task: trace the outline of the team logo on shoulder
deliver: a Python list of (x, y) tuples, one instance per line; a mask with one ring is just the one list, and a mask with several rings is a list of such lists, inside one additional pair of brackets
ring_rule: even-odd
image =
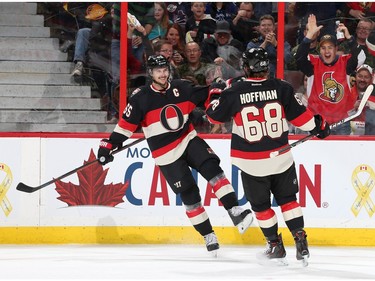
[(344, 86), (339, 83), (332, 77), (332, 72), (330, 73), (325, 73), (323, 76), (323, 91), (324, 92), (320, 93), (319, 98), (324, 101), (327, 101), (333, 103), (338, 103), (343, 99), (344, 93)]
[(132, 92), (131, 96), (133, 96), (141, 91), (141, 89), (140, 88), (137, 88)]

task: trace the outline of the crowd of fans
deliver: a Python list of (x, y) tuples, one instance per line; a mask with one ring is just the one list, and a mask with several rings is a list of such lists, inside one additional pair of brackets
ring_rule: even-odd
[[(276, 77), (277, 48), (284, 48), (284, 60), (285, 80), (291, 83), (302, 100), (308, 105), (312, 84), (312, 76), (319, 74), (319, 69), (306, 69), (306, 64), (301, 67), (303, 60), (297, 57), (303, 48), (311, 57), (325, 57), (320, 47), (323, 43), (320, 38), (330, 35), (334, 40), (329, 40), (337, 50), (333, 56), (358, 56), (358, 66), (346, 68), (351, 82), (343, 88), (347, 91), (355, 93), (363, 90), (358, 90), (358, 77), (359, 70), (366, 70), (370, 76), (366, 83), (373, 83), (375, 59), (369, 52), (366, 45), (366, 40), (374, 30), (375, 3), (367, 2), (287, 2), (285, 6), (285, 42), (279, 42), (277, 36), (278, 15), (276, 2), (128, 2), (127, 64), (129, 93), (135, 88), (147, 83), (146, 62), (149, 55), (162, 54), (168, 59), (172, 67), (171, 79), (178, 78), (187, 79), (198, 85), (209, 85), (214, 78), (220, 77), (224, 80), (241, 76), (241, 55), (247, 49), (253, 47), (262, 47), (267, 51), (270, 59), (270, 77)], [(60, 38), (61, 51), (71, 53), (70, 58), (76, 65), (71, 74), (77, 78), (88, 76), (97, 86), (100, 97), (105, 101), (109, 122), (116, 122), (118, 117), (117, 102), (119, 79), (120, 4), (116, 3), (81, 3), (40, 3), (42, 13), (47, 14), (46, 23), (56, 30), (56, 36)], [(219, 126), (212, 126), (202, 117), (198, 126), (198, 131), (208, 133), (230, 133), (230, 123)], [(367, 112), (361, 118), (352, 122), (351, 127), (339, 134), (370, 134), (371, 130), (364, 131)], [(356, 98), (361, 97), (359, 93), (351, 95), (354, 107)], [(316, 24), (311, 23), (311, 14), (315, 17)]]

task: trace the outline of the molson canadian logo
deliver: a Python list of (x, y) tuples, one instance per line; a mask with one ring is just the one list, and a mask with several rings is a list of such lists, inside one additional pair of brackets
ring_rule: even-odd
[(361, 164), (355, 168), (352, 174), (352, 184), (357, 194), (357, 196), (353, 204), (351, 209), (354, 215), (357, 217), (363, 206), (371, 218), (375, 211), (375, 206), (370, 196), (372, 190), (373, 190), (375, 183), (375, 175), (374, 171), (370, 166), (365, 164)]
[(8, 191), (12, 183), (13, 179), (12, 173), (10, 168), (5, 164), (4, 163), (0, 163), (0, 204), (3, 211), (6, 216), (8, 216), (12, 210), (12, 206), (11, 206), (10, 202), (6, 196), (6, 194)]

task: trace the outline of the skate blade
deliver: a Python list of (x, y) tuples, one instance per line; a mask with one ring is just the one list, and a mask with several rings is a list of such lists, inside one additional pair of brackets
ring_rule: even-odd
[(256, 256), (258, 261), (260, 265), (273, 267), (284, 266), (288, 266), (289, 264), (286, 258), (287, 257), (281, 258), (270, 259), (265, 256), (264, 253), (258, 253)]
[(218, 257), (218, 250), (212, 250), (214, 251), (210, 251), (208, 252), (211, 257), (216, 258)]
[(301, 260), (302, 264), (303, 267), (307, 267), (308, 265), (308, 257), (310, 256), (303, 256), (303, 259)]
[(237, 226), (239, 233), (242, 234), (250, 227), (253, 221), (253, 217), (251, 212), (250, 214), (247, 215), (242, 222), (240, 222)]

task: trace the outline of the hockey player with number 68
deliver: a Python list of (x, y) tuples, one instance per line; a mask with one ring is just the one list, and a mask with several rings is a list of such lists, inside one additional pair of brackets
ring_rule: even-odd
[(134, 90), (130, 97), (121, 119), (108, 139), (102, 139), (98, 152), (98, 157), (103, 165), (113, 160), (112, 150), (117, 148), (132, 135), (139, 125), (141, 125), (153, 157), (172, 190), (179, 195), (186, 209), (186, 213), (195, 229), (203, 236), (206, 244), (207, 250), (215, 254), (220, 247), (207, 214), (201, 202), (200, 191), (192, 174), (190, 168), (196, 169), (211, 185), (216, 196), (224, 206), (233, 222), (242, 234), (253, 222), (252, 212), (248, 209), (245, 210), (239, 206), (238, 200), (233, 188), (219, 165), (220, 161), (218, 157), (204, 140), (199, 137), (188, 116), (198, 104), (203, 104), (208, 97), (208, 86), (195, 86), (188, 80), (175, 79), (168, 83), (171, 69), (168, 61), (163, 55), (153, 55), (147, 59), (147, 71), (153, 83)]
[(295, 95), (293, 88), (288, 82), (278, 79), (269, 79), (269, 62), (267, 52), (262, 48), (251, 48), (244, 52), (242, 58), (242, 66), (245, 76), (226, 81), (226, 89), (211, 89), (212, 102), (207, 106), (206, 115), (213, 124), (227, 122), (233, 118), (231, 145), (231, 155), (232, 161), (241, 171), (241, 175), (245, 196), (250, 203), (267, 242), (267, 248), (262, 257), (266, 260), (280, 259), (284, 260), (286, 253), (281, 236), (278, 232), (278, 221), (275, 213), (271, 206), (270, 194), (273, 194), (277, 203), (281, 208), (284, 220), (295, 240), (297, 252), (296, 256), (298, 260), (307, 260), (309, 253), (302, 211), (296, 196), (299, 189), (293, 157), (290, 150), (274, 158), (270, 158), (270, 153), (288, 145), (288, 121), (295, 126), (305, 131), (309, 131), (321, 138), (327, 137), (330, 133), (329, 126), (322, 116), (312, 114)]

